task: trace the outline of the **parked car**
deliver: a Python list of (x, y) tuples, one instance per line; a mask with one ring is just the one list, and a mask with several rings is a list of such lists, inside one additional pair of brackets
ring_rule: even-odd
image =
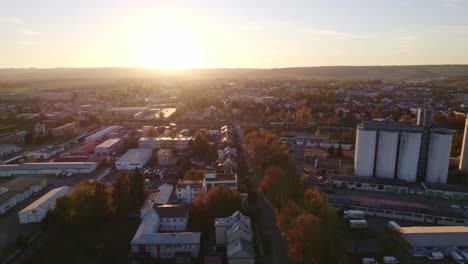
[(388, 264), (395, 264), (399, 263), (399, 261), (396, 257), (392, 256), (384, 256), (383, 259), (383, 263)]
[(444, 259), (444, 254), (442, 252), (438, 252), (439, 251), (435, 252), (432, 252), (427, 255), (427, 258), (431, 260), (440, 260)]
[(361, 263), (364, 264), (378, 264), (378, 262), (373, 258), (363, 258)]
[(464, 264), (465, 262), (462, 256), (455, 251), (452, 251), (450, 254), (450, 255), (454, 261), (458, 264)]

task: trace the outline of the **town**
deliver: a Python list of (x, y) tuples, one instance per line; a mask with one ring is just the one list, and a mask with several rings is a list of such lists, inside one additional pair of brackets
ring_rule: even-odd
[(462, 263), (468, 260), (468, 83), (467, 79), (448, 78), (443, 79), (386, 81), (227, 79), (182, 81), (178, 80), (123, 82), (111, 87), (68, 89), (45, 89), (40, 91), (8, 92), (0, 96), (0, 234), (1, 262), (6, 263), (247, 263), (430, 263), (435, 260)]

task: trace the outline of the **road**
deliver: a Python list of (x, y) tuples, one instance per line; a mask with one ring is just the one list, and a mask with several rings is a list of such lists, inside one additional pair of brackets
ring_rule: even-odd
[[(290, 263), (287, 254), (287, 241), (281, 236), (281, 232), (276, 225), (276, 219), (274, 211), (262, 193), (257, 193), (258, 201), (258, 205), (261, 210), (261, 217), (260, 221), (261, 228), (270, 241), (271, 243), (271, 255), (265, 256), (264, 263), (275, 263), (279, 264)], [(245, 149), (246, 144), (243, 131), (240, 125), (236, 124), (235, 127), (245, 159), (250, 168), (254, 167), (253, 162), (246, 148)], [(253, 177), (252, 181), (254, 190), (257, 192), (261, 173), (260, 169), (257, 168), (253, 170)]]

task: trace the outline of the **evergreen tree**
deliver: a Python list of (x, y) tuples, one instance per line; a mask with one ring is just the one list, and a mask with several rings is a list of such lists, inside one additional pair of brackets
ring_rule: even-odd
[(127, 175), (125, 174), (120, 174), (117, 178), (113, 186), (112, 198), (113, 206), (117, 215), (121, 216), (127, 214), (129, 211), (130, 204), (129, 201), (129, 180)]
[(132, 209), (139, 209), (143, 203), (146, 197), (146, 192), (144, 182), (144, 178), (141, 172), (138, 168), (135, 168), (135, 169), (129, 180), (130, 181), (129, 194), (130, 205)]

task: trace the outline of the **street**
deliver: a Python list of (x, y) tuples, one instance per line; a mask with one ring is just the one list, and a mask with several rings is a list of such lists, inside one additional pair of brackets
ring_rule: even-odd
[[(252, 181), (254, 190), (257, 192), (258, 204), (261, 210), (261, 222), (260, 224), (265, 234), (271, 242), (271, 255), (267, 256), (264, 256), (264, 263), (276, 263), (280, 264), (289, 263), (289, 259), (287, 253), (287, 243), (281, 235), (281, 232), (276, 225), (276, 217), (273, 209), (262, 193), (258, 192), (258, 187), (261, 175), (261, 171), (258, 167), (253, 170), (253, 177)], [(246, 144), (242, 128), (236, 124), (235, 126), (245, 159), (250, 168), (252, 168), (254, 163), (251, 158), (246, 148)]]

